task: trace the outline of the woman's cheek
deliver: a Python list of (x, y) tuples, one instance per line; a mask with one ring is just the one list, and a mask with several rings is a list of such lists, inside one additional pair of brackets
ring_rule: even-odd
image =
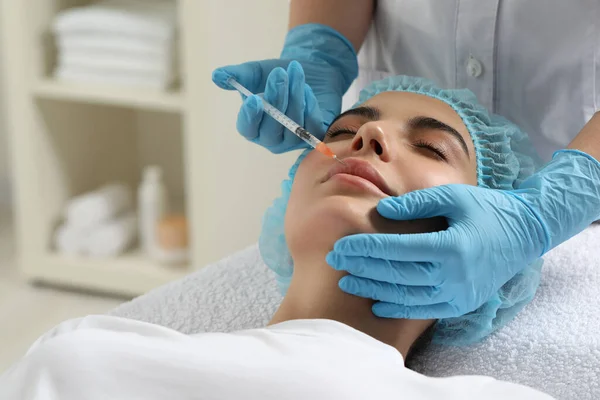
[(329, 158), (324, 156), (320, 153), (315, 150), (311, 150), (307, 155), (301, 163), (299, 167), (299, 173), (301, 169), (305, 170), (309, 170), (313, 175), (323, 170), (324, 166), (329, 163), (330, 164), (334, 161)]
[(307, 155), (298, 167), (294, 179), (288, 207), (294, 209), (297, 204), (309, 204), (310, 202), (316, 200), (311, 198), (314, 194), (315, 187), (317, 184), (320, 176), (324, 175), (323, 168), (319, 166), (322, 162), (321, 158), (326, 158), (314, 151), (313, 151)]
[(419, 169), (418, 172), (410, 177), (407, 183), (407, 191), (419, 190), (448, 184), (465, 183), (464, 178), (455, 170), (448, 168), (429, 168), (425, 169)]

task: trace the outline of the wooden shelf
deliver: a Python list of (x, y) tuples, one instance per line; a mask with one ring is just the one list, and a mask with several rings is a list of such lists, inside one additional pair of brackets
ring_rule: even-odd
[(33, 94), (38, 97), (42, 98), (111, 105), (168, 112), (182, 112), (183, 106), (183, 97), (181, 93), (176, 91), (168, 92), (146, 89), (121, 88), (112, 86), (84, 84), (68, 83), (59, 82), (51, 79), (46, 79), (37, 82), (33, 88)]
[(65, 256), (53, 253), (47, 254), (40, 261), (43, 268), (35, 265), (23, 266), (23, 271), (28, 279), (72, 287), (82, 287), (105, 292), (129, 296), (137, 296), (166, 283), (180, 278), (190, 273), (191, 269), (185, 266), (175, 267), (158, 265), (152, 262), (139, 252), (132, 252), (116, 258), (97, 259), (73, 256)]

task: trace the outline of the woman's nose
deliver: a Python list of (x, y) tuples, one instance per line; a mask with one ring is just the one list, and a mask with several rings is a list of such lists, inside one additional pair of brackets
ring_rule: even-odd
[(385, 132), (386, 130), (382, 121), (372, 121), (362, 125), (353, 139), (351, 145), (351, 149), (353, 153), (359, 153), (366, 154), (370, 153), (374, 154), (382, 160), (386, 162), (390, 160), (390, 153), (389, 144)]

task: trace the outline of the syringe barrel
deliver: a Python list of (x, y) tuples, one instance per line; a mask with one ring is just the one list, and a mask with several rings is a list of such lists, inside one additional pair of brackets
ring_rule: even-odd
[(295, 132), (296, 129), (301, 128), (298, 124), (294, 122), (284, 114), (276, 108), (267, 102), (263, 98), (263, 104), (265, 112), (271, 116), (284, 126), (290, 130), (290, 131)]
[[(293, 133), (309, 144), (311, 147), (315, 148), (322, 142), (315, 137), (280, 111), (265, 100), (261, 98), (265, 112)], [(242, 85), (237, 82), (233, 77), (230, 77), (227, 82), (243, 94), (247, 96), (252, 96), (252, 93)]]
[(306, 130), (292, 120), (286, 116), (280, 111), (266, 101), (263, 101), (264, 108), (266, 113), (270, 115), (293, 133), (313, 147), (313, 148), (317, 146), (321, 141), (315, 137)]
[(315, 137), (303, 128), (302, 127), (298, 127), (295, 131), (293, 131), (295, 134), (314, 148), (316, 148), (321, 142), (320, 140)]

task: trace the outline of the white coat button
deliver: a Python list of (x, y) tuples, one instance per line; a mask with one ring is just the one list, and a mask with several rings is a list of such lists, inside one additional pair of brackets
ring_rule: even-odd
[(467, 64), (467, 72), (470, 76), (475, 78), (479, 77), (482, 73), (483, 68), (481, 62), (480, 62), (472, 56), (469, 56), (469, 58)]

